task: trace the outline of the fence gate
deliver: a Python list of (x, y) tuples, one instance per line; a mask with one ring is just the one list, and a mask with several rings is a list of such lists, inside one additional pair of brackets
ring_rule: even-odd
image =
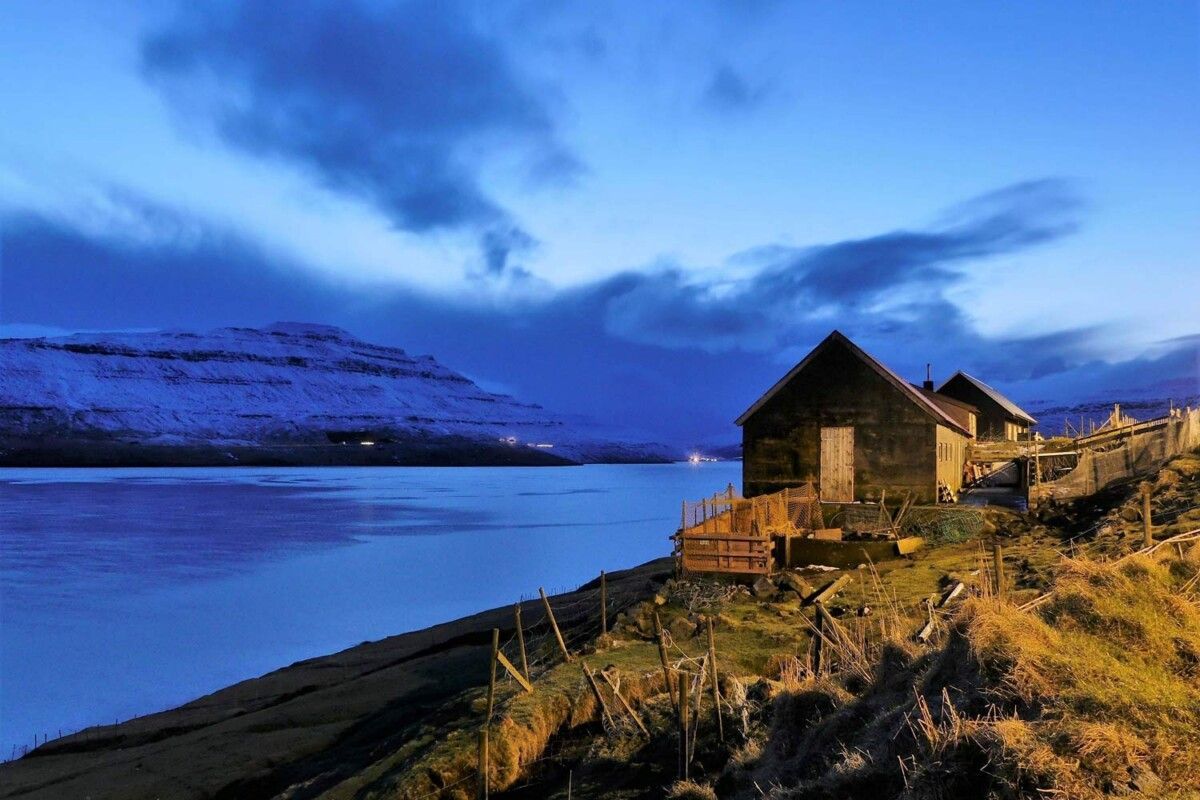
[(854, 427), (822, 427), (821, 432), (820, 473), (820, 491), (822, 500), (840, 502), (854, 501)]

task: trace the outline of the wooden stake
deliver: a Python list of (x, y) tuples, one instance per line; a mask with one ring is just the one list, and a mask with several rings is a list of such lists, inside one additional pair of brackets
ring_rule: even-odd
[(688, 736), (688, 747), (687, 760), (689, 764), (693, 760), (696, 741), (698, 734), (699, 721), (705, 684), (707, 663), (707, 655), (701, 659), (700, 670), (696, 677), (695, 686), (695, 696), (690, 699), (691, 709), (690, 726)]
[(568, 650), (562, 636), (553, 613), (550, 603), (543, 588), (539, 587), (539, 592), (546, 611), (547, 617), (550, 622), (558, 644), (566, 662), (571, 662), (573, 659)]
[(708, 644), (708, 654), (711, 671), (711, 686), (713, 698), (714, 709), (720, 741), (724, 742), (722, 714), (715, 652), (715, 641), (712, 620), (710, 616), (707, 620)]
[(494, 708), (497, 656), (499, 652), (499, 629), (493, 629), (491, 653), (489, 660), (489, 683), (487, 697), (487, 709), (482, 728), (480, 747), (478, 796), (487, 800), (489, 789), (488, 785), (489, 761), (489, 730)]
[(996, 598), (1001, 600), (1004, 590), (1004, 573), (1002, 551), (1001, 544), (997, 541), (993, 543), (993, 592)]
[(687, 707), (688, 697), (687, 672), (680, 670), (678, 674), (678, 692), (680, 700), (678, 719), (679, 753), (679, 777), (685, 781), (688, 777), (688, 711)]
[(534, 689), (530, 682), (523, 676), (509, 660), (502, 651), (498, 651), (496, 656), (498, 661), (513, 677), (522, 687), (528, 693), (533, 693)]
[(607, 729), (611, 731), (615, 729), (615, 723), (605, 701), (598, 685), (595, 680), (594, 676), (585, 661), (581, 660), (581, 668), (593, 691), (598, 704), (601, 710), (602, 716), (607, 725)]
[(676, 699), (675, 689), (669, 665), (664, 633), (659, 616), (656, 612), (653, 617), (655, 631), (664, 678), (666, 691), (673, 707), (677, 714), (679, 713), (679, 705)]
[(527, 681), (530, 680), (530, 676), (528, 664), (522, 622), (522, 610), (521, 603), (516, 603), (514, 608), (516, 631), (518, 641), (522, 671)]
[(1149, 547), (1153, 545), (1151, 506), (1151, 488), (1149, 484), (1144, 484), (1142, 488), (1142, 514), (1143, 520), (1144, 546)]
[(607, 634), (606, 587), (606, 576), (603, 569), (600, 574), (600, 610), (602, 635)]
[(809, 647), (810, 659), (810, 667), (814, 675), (820, 675), (822, 671), (823, 652), (824, 624), (821, 601), (816, 601), (814, 633)]
[(485, 800), (488, 796), (488, 783), (487, 779), (489, 752), (488, 730), (485, 724), (480, 733), (478, 772), (478, 784), (477, 797)]
[(649, 738), (650, 734), (640, 717), (628, 702), (620, 693), (616, 685), (605, 671), (601, 670), (599, 674), (609, 686), (614, 696), (620, 704), (633, 720), (640, 730)]

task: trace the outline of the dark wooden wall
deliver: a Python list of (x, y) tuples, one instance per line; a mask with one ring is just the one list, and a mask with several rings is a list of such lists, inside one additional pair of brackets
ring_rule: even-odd
[(920, 502), (936, 501), (936, 423), (907, 396), (836, 341), (816, 356), (806, 367), (743, 424), (743, 494), (749, 497), (796, 485), (811, 477), (819, 479), (820, 427), (849, 425), (855, 427), (855, 499), (878, 499), (883, 489), (895, 498), (910, 490)]
[[(976, 406), (979, 410), (976, 429), (977, 439), (1003, 439), (1005, 434), (1005, 422), (1009, 420), (1009, 414), (988, 395), (966, 379), (956, 375), (938, 392), (952, 398)], [(1027, 423), (1017, 422), (1022, 431), (1027, 428)]]

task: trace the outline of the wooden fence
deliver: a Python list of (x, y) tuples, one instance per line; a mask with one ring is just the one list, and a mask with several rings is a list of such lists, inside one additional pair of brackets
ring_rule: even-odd
[(819, 497), (813, 485), (809, 484), (751, 498), (738, 497), (731, 484), (725, 492), (693, 502), (683, 502), (680, 528), (675, 535), (675, 556), (681, 573), (700, 572), (716, 572), (738, 574), (769, 574), (773, 567), (773, 539), (775, 535), (793, 533), (797, 530), (822, 526)]

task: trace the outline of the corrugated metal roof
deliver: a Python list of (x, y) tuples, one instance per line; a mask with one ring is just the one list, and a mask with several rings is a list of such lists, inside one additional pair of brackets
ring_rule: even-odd
[(1038, 424), (1034, 418), (994, 388), (980, 380), (960, 370), (955, 375), (942, 384), (938, 391), (944, 389), (955, 377), (960, 376), (972, 384), (1003, 408), (1010, 415), (1031, 425)]
[(793, 378), (806, 367), (815, 356), (831, 344), (837, 342), (843, 344), (854, 354), (934, 418), (937, 422), (969, 436), (971, 432), (952, 417), (936, 403), (922, 394), (920, 390), (901, 378), (889, 368), (857, 346), (845, 335), (835, 330), (819, 344), (801, 361), (777, 382), (734, 422), (740, 426)]

